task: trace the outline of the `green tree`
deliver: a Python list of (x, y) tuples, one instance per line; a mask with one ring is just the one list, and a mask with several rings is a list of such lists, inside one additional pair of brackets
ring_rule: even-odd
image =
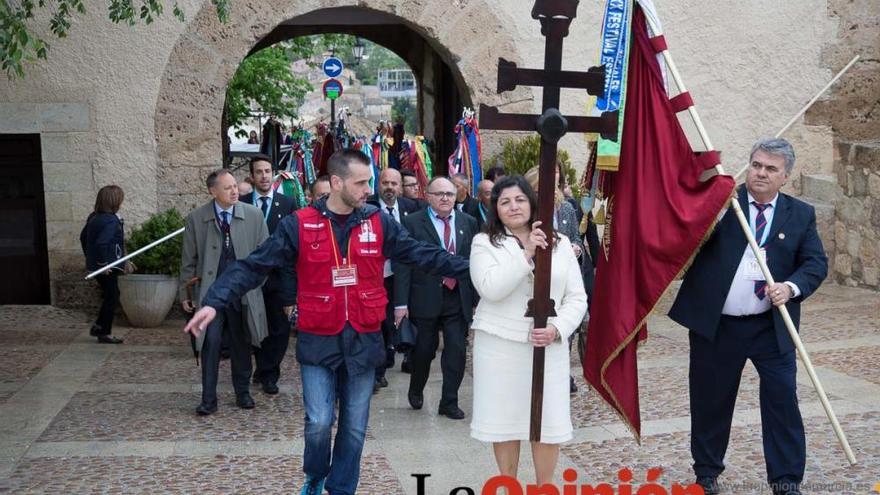
[(378, 84), (377, 77), (379, 69), (408, 69), (409, 67), (405, 61), (389, 49), (366, 40), (362, 40), (365, 46), (364, 53), (370, 56), (366, 59), (361, 61), (358, 65), (354, 67), (356, 77), (365, 85), (374, 85)]
[(226, 110), (227, 127), (237, 128), (236, 135), (243, 136), (247, 134), (241, 128), (252, 115), (252, 107), (257, 107), (261, 111), (276, 117), (295, 119), (306, 94), (314, 89), (306, 78), (298, 76), (292, 72), (291, 65), (294, 61), (294, 54), (285, 46), (275, 45), (259, 51), (246, 58), (238, 68), (227, 89)]
[[(46, 59), (50, 45), (45, 38), (34, 34), (34, 32), (46, 32), (45, 27), (36, 25), (35, 13), (42, 9), (52, 9), (48, 28), (52, 35), (60, 39), (67, 37), (73, 15), (86, 13), (85, 3), (81, 0), (0, 0), (0, 65), (10, 79), (23, 77), (25, 64), (34, 62), (38, 59)], [(108, 0), (107, 6), (109, 19), (115, 23), (124, 23), (133, 26), (139, 22), (151, 24), (165, 9), (163, 0)], [(224, 23), (228, 18), (229, 0), (211, 0), (217, 11), (219, 19)], [(181, 21), (185, 21), (185, 15), (177, 1), (173, 0), (172, 11), (175, 17)]]
[(411, 135), (415, 135), (419, 133), (418, 113), (417, 109), (409, 99), (403, 98), (394, 98), (391, 109), (391, 114), (392, 120), (396, 123), (403, 123), (405, 133)]
[[(507, 140), (503, 143), (501, 152), (487, 159), (483, 166), (484, 170), (497, 165), (503, 166), (508, 175), (523, 175), (530, 169), (540, 163), (540, 137), (535, 134), (524, 138)], [(577, 171), (572, 167), (568, 151), (558, 148), (557, 157), (562, 163), (565, 181), (572, 189), (574, 196), (580, 198), (578, 187)]]

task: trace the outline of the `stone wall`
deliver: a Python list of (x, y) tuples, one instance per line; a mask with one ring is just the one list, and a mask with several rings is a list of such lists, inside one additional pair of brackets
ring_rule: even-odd
[(834, 198), (834, 259), (831, 276), (839, 283), (851, 286), (865, 286), (880, 290), (880, 184), (880, 3), (872, 0), (829, 0), (829, 13), (838, 23), (836, 40), (823, 50), (823, 62), (833, 71), (839, 71), (854, 55), (859, 54), (861, 58), (833, 89), (829, 97), (818, 103), (807, 115), (807, 122), (832, 126), (835, 132), (835, 158), (832, 178), (840, 186)]

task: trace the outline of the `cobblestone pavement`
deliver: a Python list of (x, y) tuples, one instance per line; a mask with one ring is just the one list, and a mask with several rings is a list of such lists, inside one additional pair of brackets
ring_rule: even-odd
[[(88, 335), (89, 315), (50, 307), (4, 306), (0, 308), (0, 493), (297, 493), (302, 480), (303, 412), (298, 370), (291, 349), (284, 364), (280, 395), (268, 396), (254, 389), (257, 408), (249, 412), (235, 408), (227, 360), (220, 367), (220, 410), (208, 419), (194, 416), (200, 390), (200, 373), (179, 321), (153, 329), (118, 327), (113, 333), (126, 339), (122, 346), (97, 345)], [(799, 396), (807, 430), (808, 456), (804, 494), (880, 494), (880, 297), (878, 293), (827, 285), (804, 306), (801, 333), (823, 384), (860, 464), (849, 467), (804, 369), (799, 370)], [(638, 446), (617, 416), (581, 379), (577, 352), (572, 352), (572, 374), (578, 378), (579, 390), (571, 399), (575, 439), (563, 446), (557, 478), (562, 487), (562, 471), (571, 467), (577, 474), (576, 484), (608, 483), (620, 487), (619, 471), (627, 467), (633, 472), (632, 493), (636, 493), (652, 467), (662, 470), (658, 482), (663, 487), (691, 483), (687, 377), (687, 332), (662, 315), (670, 304), (667, 297), (649, 320), (649, 340), (639, 351), (643, 437)], [(415, 473), (431, 474), (425, 480), (426, 494), (446, 494), (463, 485), (480, 494), (484, 482), (496, 473), (491, 447), (469, 438), (469, 420), (455, 421), (436, 415), (442, 377), (436, 359), (425, 395), (425, 409), (413, 412), (406, 399), (408, 377), (397, 368), (388, 372), (390, 386), (374, 396), (361, 473), (360, 494), (417, 494)], [(766, 494), (756, 371), (748, 364), (742, 380), (725, 472), (720, 479), (726, 494)], [(472, 381), (469, 361), (459, 403), (470, 416)], [(529, 449), (524, 448), (520, 471), (523, 482), (533, 482)]]

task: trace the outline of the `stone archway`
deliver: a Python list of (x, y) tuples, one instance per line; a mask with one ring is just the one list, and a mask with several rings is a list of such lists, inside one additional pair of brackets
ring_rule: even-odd
[[(484, 0), (459, 2), (412, 1), (397, 5), (393, 1), (361, 0), (355, 4), (349, 1), (317, 0), (294, 2), (280, 5), (252, 0), (236, 0), (228, 24), (220, 24), (212, 7), (207, 3), (193, 19), (178, 40), (165, 67), (157, 102), (155, 115), (158, 162), (159, 208), (173, 206), (188, 209), (202, 202), (204, 197), (203, 178), (220, 163), (220, 122), (227, 85), (241, 61), (254, 49), (297, 35), (325, 32), (344, 32), (368, 36), (381, 44), (390, 43), (381, 33), (391, 26), (418, 37), (437, 58), (413, 69), (423, 74), (445, 67), (449, 72), (447, 79), (456, 84), (463, 104), (507, 104), (510, 111), (527, 111), (531, 94), (530, 90), (522, 89), (501, 95), (495, 95), (496, 63), (498, 56), (523, 63), (509, 30)], [(398, 47), (398, 53), (407, 58), (405, 49)], [(434, 119), (436, 125), (443, 125), (442, 119)]]

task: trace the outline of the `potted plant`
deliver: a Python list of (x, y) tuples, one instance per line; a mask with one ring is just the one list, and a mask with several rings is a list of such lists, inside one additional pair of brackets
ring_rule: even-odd
[[(177, 236), (135, 257), (132, 261), (137, 267), (134, 273), (119, 278), (120, 300), (123, 310), (130, 324), (135, 327), (149, 328), (161, 325), (174, 303), (177, 293), (182, 241), (182, 236)], [(126, 244), (127, 252), (131, 253), (183, 227), (185, 222), (179, 212), (174, 208), (152, 215), (148, 220), (131, 232)]]

